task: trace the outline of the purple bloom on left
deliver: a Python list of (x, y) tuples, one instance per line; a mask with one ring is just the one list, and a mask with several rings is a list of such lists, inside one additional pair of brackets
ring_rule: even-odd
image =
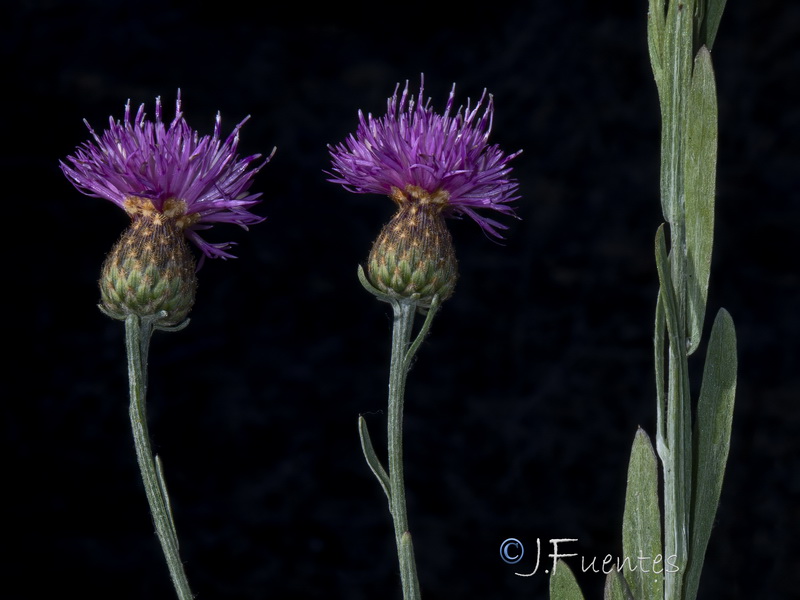
[(221, 139), (221, 116), (217, 114), (213, 135), (202, 137), (185, 122), (181, 110), (181, 99), (178, 91), (175, 117), (168, 126), (164, 123), (161, 99), (156, 98), (155, 121), (147, 119), (143, 104), (132, 119), (130, 101), (126, 105), (123, 121), (109, 119), (109, 127), (99, 135), (85, 122), (93, 138), (78, 147), (73, 155), (60, 162), (61, 169), (77, 189), (86, 195), (108, 199), (123, 209), (133, 218), (144, 210), (169, 214), (187, 238), (197, 245), (205, 256), (211, 258), (234, 258), (227, 250), (234, 242), (212, 244), (203, 239), (197, 232), (209, 228), (215, 223), (235, 223), (244, 229), (265, 219), (248, 211), (260, 201), (261, 193), (248, 193), (255, 175), (271, 158), (273, 153), (259, 163), (260, 154), (240, 158), (237, 154), (240, 130), (247, 118), (238, 124), (225, 140)]

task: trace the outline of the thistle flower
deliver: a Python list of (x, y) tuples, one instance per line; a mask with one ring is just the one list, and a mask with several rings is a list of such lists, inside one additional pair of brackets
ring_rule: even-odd
[(168, 127), (163, 123), (160, 97), (156, 101), (155, 122), (146, 119), (143, 104), (132, 121), (129, 101), (122, 121), (110, 120), (109, 128), (99, 135), (86, 123), (94, 139), (83, 144), (68, 160), (71, 165), (60, 162), (61, 169), (78, 190), (88, 195), (107, 199), (124, 209), (131, 219), (131, 224), (106, 258), (100, 278), (101, 307), (108, 316), (123, 320), (130, 315), (154, 319), (159, 325), (172, 326), (184, 321), (194, 302), (197, 284), (195, 262), (186, 240), (193, 241), (207, 258), (233, 258), (226, 250), (232, 243), (210, 244), (196, 233), (216, 222), (234, 223), (244, 227), (265, 220), (247, 210), (259, 201), (260, 194), (247, 193), (254, 175), (272, 156), (255, 166), (259, 154), (240, 159), (236, 154), (239, 130), (246, 120), (238, 124), (223, 143), (220, 138), (221, 120), (218, 113), (213, 135), (200, 137), (183, 119), (179, 91), (175, 117)]
[(126, 104), (123, 121), (109, 120), (109, 127), (100, 136), (85, 122), (94, 140), (85, 143), (66, 159), (70, 164), (60, 161), (62, 171), (78, 190), (87, 195), (108, 199), (128, 213), (134, 220), (144, 212), (171, 213), (175, 227), (199, 247), (205, 258), (234, 258), (227, 250), (233, 243), (212, 244), (204, 240), (197, 232), (211, 227), (213, 223), (233, 223), (244, 227), (265, 220), (247, 210), (259, 202), (260, 194), (248, 194), (254, 176), (272, 155), (259, 164), (255, 164), (262, 155), (257, 154), (241, 159), (236, 154), (239, 141), (239, 132), (247, 119), (238, 124), (225, 140), (221, 141), (221, 116), (217, 114), (213, 135), (200, 137), (185, 121), (181, 112), (180, 91), (176, 103), (176, 114), (170, 125), (166, 126), (162, 119), (162, 106), (160, 98), (156, 99), (155, 122), (148, 120), (142, 103), (132, 121), (130, 101)]
[(507, 226), (481, 212), (487, 210), (506, 215), (514, 215), (511, 203), (518, 198), (516, 181), (510, 178), (510, 161), (521, 152), (505, 155), (498, 146), (487, 144), (493, 117), (493, 98), (485, 91), (473, 109), (469, 102), (453, 114), (455, 84), (452, 89), (443, 114), (437, 114), (424, 99), (422, 81), (416, 101), (411, 97), (407, 83), (398, 97), (399, 84), (387, 102), (387, 115), (377, 119), (360, 111), (357, 131), (337, 146), (329, 146), (334, 171), (329, 180), (354, 193), (378, 193), (387, 195), (398, 205), (398, 212), (384, 228), (373, 246), (368, 263), (368, 274), (372, 283), (382, 292), (428, 304), (437, 293), (442, 301), (452, 293), (457, 275), (456, 260), (449, 233), (444, 222), (445, 217), (469, 216), (489, 235), (498, 238)]
[(514, 214), (510, 203), (518, 198), (516, 181), (509, 178), (511, 168), (508, 163), (521, 152), (505, 155), (497, 145), (488, 145), (494, 109), (492, 96), (484, 92), (476, 106), (471, 109), (469, 101), (453, 115), (455, 84), (452, 89), (443, 114), (437, 114), (424, 99), (422, 83), (416, 101), (409, 95), (409, 86), (407, 81), (402, 94), (398, 97), (399, 84), (387, 102), (387, 115), (376, 119), (370, 114), (365, 118), (363, 112), (359, 111), (359, 123), (355, 136), (351, 134), (343, 143), (329, 148), (335, 173), (329, 181), (341, 184), (352, 193), (385, 193), (401, 204), (404, 197), (422, 192), (438, 196), (443, 216), (450, 217), (467, 214), (487, 233), (499, 239), (506, 226), (478, 212), (485, 209), (505, 214)]

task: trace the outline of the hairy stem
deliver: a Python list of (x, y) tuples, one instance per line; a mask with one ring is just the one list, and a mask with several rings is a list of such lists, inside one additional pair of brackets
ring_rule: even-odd
[(388, 443), (389, 476), (391, 493), (390, 508), (393, 521), (402, 581), (403, 596), (405, 600), (418, 600), (420, 596), (419, 586), (408, 524), (403, 471), (403, 408), (405, 388), (410, 359), (407, 355), (415, 316), (416, 305), (409, 302), (396, 301), (392, 303), (394, 316), (389, 388)]
[(130, 416), (137, 457), (151, 513), (177, 595), (180, 600), (189, 600), (193, 598), (183, 566), (179, 556), (177, 535), (171, 513), (169, 500), (160, 467), (153, 455), (148, 433), (145, 404), (146, 390), (146, 372), (147, 352), (153, 329), (152, 321), (131, 315), (125, 320), (130, 398)]

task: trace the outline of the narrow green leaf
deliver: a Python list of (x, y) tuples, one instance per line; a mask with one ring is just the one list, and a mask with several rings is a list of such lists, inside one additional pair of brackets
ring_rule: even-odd
[(664, 30), (665, 26), (665, 19), (664, 0), (649, 0), (647, 30), (649, 55), (656, 83), (659, 90), (661, 90), (663, 75)]
[(428, 309), (422, 326), (417, 336), (406, 352), (403, 360), (404, 369), (409, 370), (413, 358), (428, 333), (434, 317), (440, 307), (440, 299), (438, 294), (435, 294)]
[(623, 576), (615, 568), (607, 575), (604, 588), (604, 600), (635, 600), (635, 599)]
[(737, 366), (735, 327), (729, 313), (724, 309), (720, 309), (714, 322), (709, 342), (697, 411), (697, 416), (694, 433), (695, 460), (694, 469), (694, 493), (692, 511), (691, 546), (685, 579), (685, 600), (695, 600), (705, 554), (718, 506), (729, 449), (736, 386)]
[(559, 559), (555, 566), (554, 570), (550, 577), (550, 583), (549, 588), (551, 600), (585, 600), (583, 595), (573, 573), (566, 563)]
[(660, 295), (666, 319), (667, 329), (670, 341), (676, 347), (679, 342), (678, 327), (678, 313), (677, 302), (672, 281), (669, 257), (667, 253), (664, 229), (664, 223), (657, 230), (655, 242), (655, 253), (657, 270), (660, 284)]
[(699, 43), (706, 46), (711, 51), (718, 30), (720, 21), (726, 4), (726, 0), (705, 0), (705, 7), (703, 19), (700, 28), (700, 36)]
[(666, 403), (665, 368), (666, 318), (661, 293), (657, 298), (655, 323), (654, 334), (654, 355), (656, 386), (657, 430), (657, 445), (665, 443), (666, 437)]
[(391, 506), (391, 487), (389, 477), (376, 453), (372, 444), (365, 419), (359, 415), (358, 424), (359, 434), (363, 453), (370, 468), (382, 487)]
[(687, 108), (688, 112), (686, 124), (685, 192), (687, 272), (689, 318), (687, 323), (689, 342), (687, 354), (693, 353), (698, 347), (701, 337), (707, 298), (713, 242), (716, 168), (717, 160), (717, 113), (716, 90), (710, 52), (703, 46), (696, 56)]
[(682, 177), (683, 137), (686, 101), (690, 84), (693, 38), (692, 28), (693, 18), (691, 11), (692, 4), (688, 1), (671, 0), (667, 11), (664, 34), (663, 71), (663, 85), (660, 89), (661, 93), (662, 127), (661, 152), (661, 198), (664, 217), (670, 225), (680, 230), (683, 217), (682, 195), (683, 191)]
[(401, 536), (399, 552), (400, 556), (401, 578), (403, 589), (403, 598), (409, 600), (420, 600), (419, 584), (418, 579), (412, 539), (411, 533), (407, 531)]
[(168, 536), (176, 549), (179, 549), (179, 542), (176, 531), (174, 521), (174, 517), (172, 509), (171, 502), (167, 488), (164, 474), (163, 463), (159, 455), (154, 455), (154, 462), (157, 481), (166, 514), (172, 526), (168, 532)]
[(359, 281), (366, 290), (375, 296), (378, 300), (392, 304), (396, 303), (397, 299), (387, 294), (385, 294), (373, 286), (370, 282), (361, 265), (358, 265), (357, 274)]
[(635, 436), (629, 464), (625, 507), (623, 521), (623, 543), (624, 575), (636, 600), (660, 600), (663, 596), (663, 576), (656, 569), (663, 571), (661, 533), (661, 519), (659, 505), (657, 460), (650, 439), (643, 429), (639, 428)]

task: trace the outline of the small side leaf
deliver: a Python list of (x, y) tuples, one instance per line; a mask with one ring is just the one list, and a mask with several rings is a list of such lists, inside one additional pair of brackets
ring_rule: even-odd
[(604, 600), (635, 600), (623, 576), (615, 568), (607, 575), (604, 588)]
[(661, 303), (664, 309), (665, 319), (670, 343), (677, 348), (680, 343), (681, 336), (679, 335), (677, 302), (673, 285), (669, 257), (667, 251), (664, 230), (664, 223), (657, 230), (655, 241), (655, 254), (657, 270), (660, 284), (660, 292)]
[(583, 595), (573, 573), (566, 563), (559, 559), (554, 568), (554, 570), (550, 577), (550, 584), (549, 588), (551, 600), (585, 600)]
[(662, 554), (661, 529), (661, 522), (658, 491), (658, 470), (656, 456), (649, 438), (643, 429), (639, 428), (635, 436), (629, 464), (625, 507), (623, 521), (623, 539), (624, 575), (635, 598), (641, 600), (654, 600), (663, 598), (663, 576), (653, 571), (641, 569), (640, 558), (647, 564), (654, 564), (656, 557)]
[(155, 455), (154, 460), (156, 477), (161, 497), (167, 517), (171, 525), (168, 529), (168, 534), (171, 541), (175, 548), (179, 549), (179, 541), (177, 537), (170, 497), (167, 490), (163, 467), (163, 463), (159, 455)]
[(410, 369), (411, 361), (430, 330), (433, 318), (440, 307), (441, 302), (438, 294), (435, 294), (427, 311), (424, 322), (417, 336), (414, 341), (409, 347), (404, 356), (403, 363), (406, 370)]
[(651, 64), (658, 89), (661, 89), (663, 77), (664, 27), (665, 29), (665, 13), (663, 0), (649, 0), (647, 23), (648, 46)]
[(695, 454), (691, 536), (689, 559), (685, 576), (685, 600), (695, 600), (704, 558), (718, 506), (730, 443), (737, 374), (736, 335), (732, 319), (726, 309), (720, 309), (713, 325), (709, 343), (698, 405), (694, 436)]
[(666, 444), (666, 395), (665, 370), (666, 318), (661, 293), (657, 296), (654, 336), (654, 354), (656, 387), (657, 429), (656, 437), (659, 456), (664, 460), (665, 458), (662, 447)]
[(419, 585), (416, 567), (412, 538), (410, 532), (406, 531), (401, 537), (399, 551), (400, 555), (399, 559), (401, 570), (401, 579), (403, 587), (403, 597), (412, 600), (419, 600), (420, 596)]
[(390, 480), (388, 475), (374, 450), (365, 419), (360, 415), (358, 421), (359, 434), (363, 453), (370, 468), (379, 482), (391, 504)]
[(693, 353), (697, 348), (701, 339), (707, 298), (714, 230), (714, 206), (717, 157), (717, 111), (716, 90), (710, 53), (706, 47), (701, 47), (695, 60), (688, 101), (686, 127), (685, 186), (686, 242), (688, 281), (688, 331), (689, 343), (687, 354)]
[(397, 302), (397, 299), (389, 295), (382, 292), (373, 286), (366, 275), (362, 266), (358, 264), (357, 274), (359, 281), (366, 290), (373, 295), (380, 301), (386, 302), (393, 305)]
[(681, 197), (683, 193), (682, 168), (684, 123), (687, 97), (690, 84), (693, 53), (692, 27), (693, 17), (686, 3), (676, 0), (670, 0), (665, 20), (664, 41), (662, 58), (664, 67), (662, 81), (659, 90), (662, 118), (661, 155), (661, 194), (662, 208), (665, 219), (671, 226), (680, 229), (684, 217)]
[(705, 12), (703, 21), (700, 30), (700, 43), (706, 46), (711, 50), (718, 30), (720, 21), (726, 4), (726, 0), (705, 0)]

